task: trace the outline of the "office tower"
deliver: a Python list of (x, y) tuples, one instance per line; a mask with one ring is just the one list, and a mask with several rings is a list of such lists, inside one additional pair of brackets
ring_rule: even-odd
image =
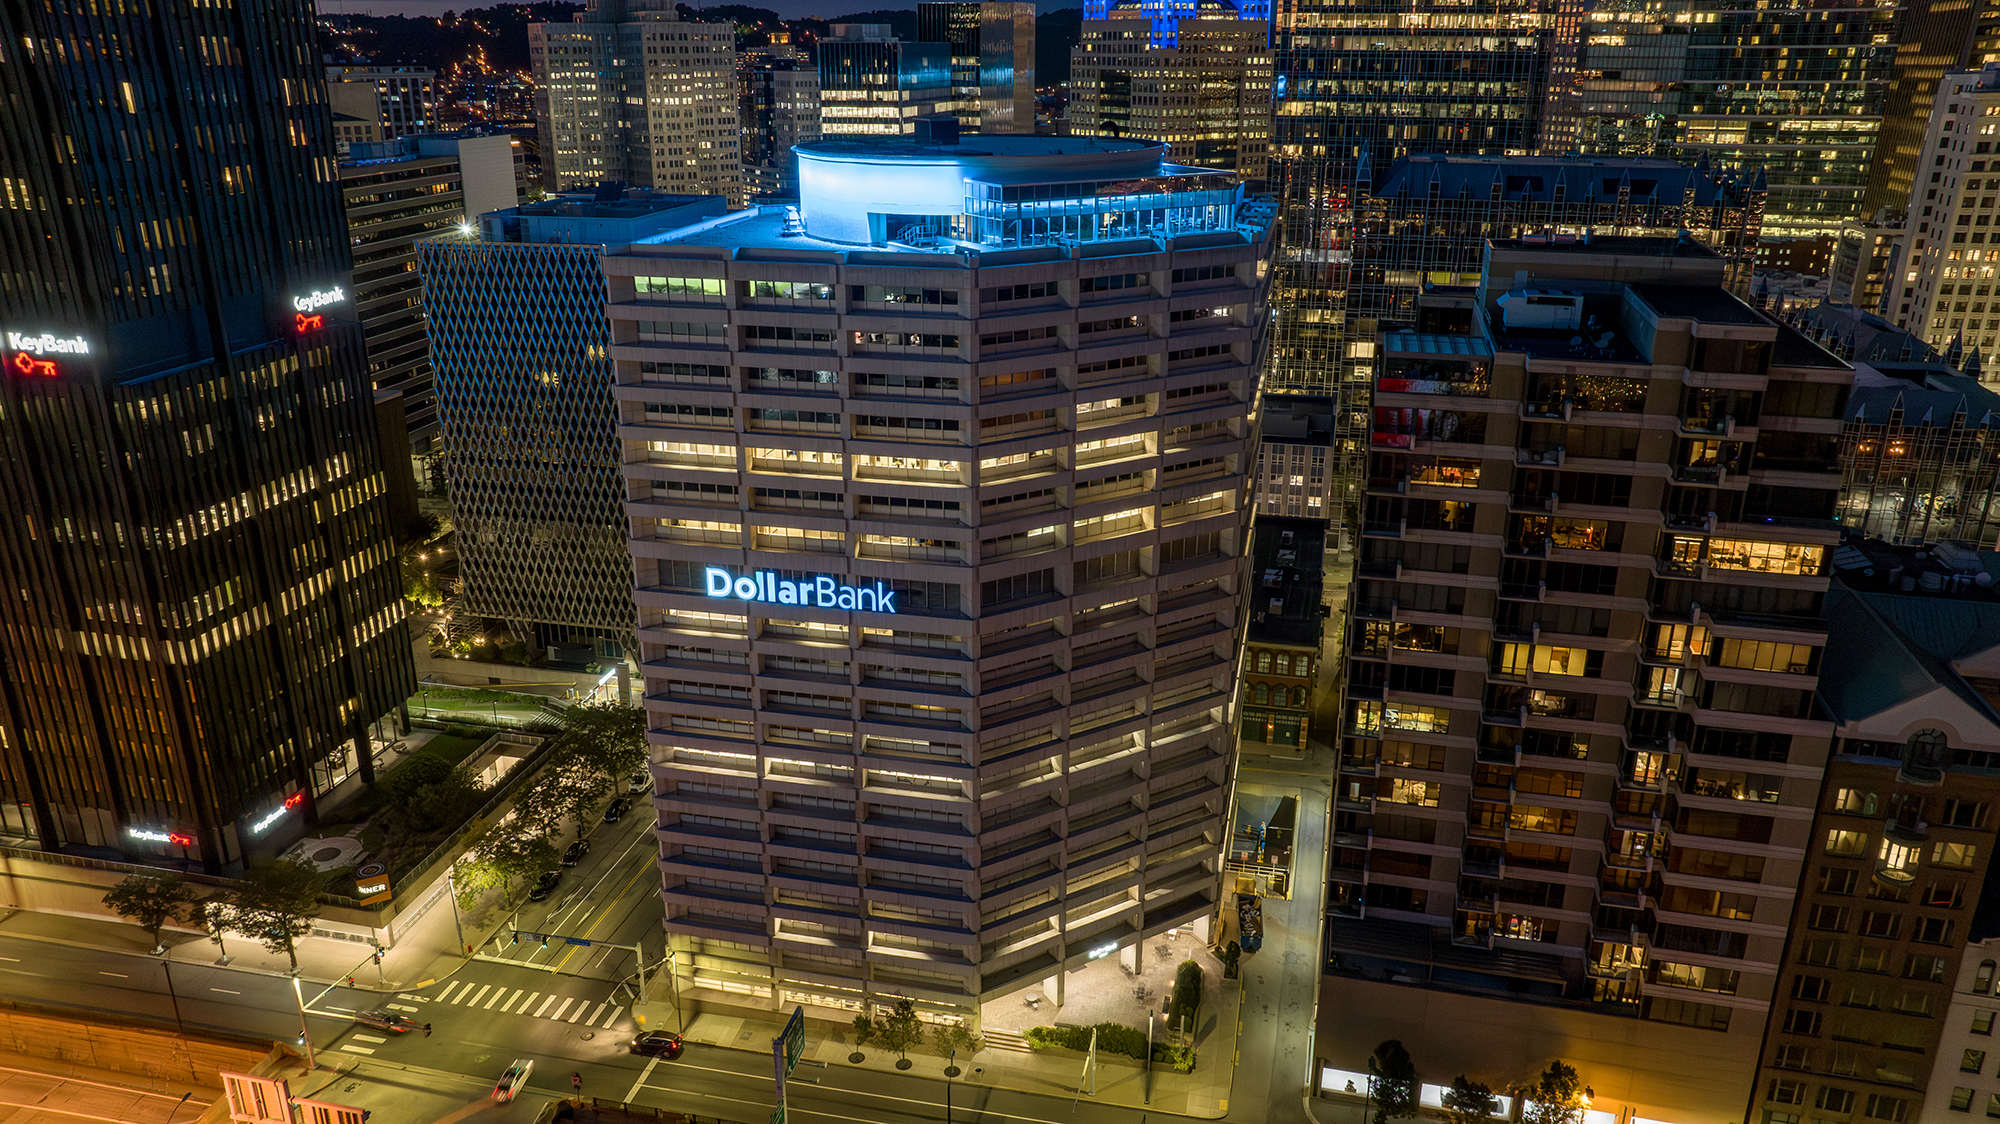
[(435, 72), (425, 67), (400, 65), (344, 64), (324, 67), (331, 108), (337, 119), (348, 118), (352, 127), (372, 126), (377, 135), (350, 134), (349, 138), (369, 141), (392, 140), (406, 135), (436, 131), (438, 106)]
[[(1764, 201), (1759, 181), (1750, 176), (1651, 158), (1574, 158), (1408, 155), (1375, 172), (1368, 161), (1359, 162), (1341, 241), (1347, 260), (1340, 263), (1346, 358), (1337, 369), (1348, 376), (1375, 369), (1374, 343), (1352, 338), (1359, 326), (1416, 325), (1418, 297), (1428, 286), (1469, 287), (1479, 284), (1485, 240), (1522, 237), (1579, 238), (1594, 234), (1665, 235), (1684, 230), (1725, 258), (1724, 285), (1741, 295), (1749, 290)], [(1337, 392), (1331, 418), (1330, 504), (1322, 515), (1342, 522), (1340, 545), (1350, 545), (1366, 438), (1368, 386), (1350, 379), (1324, 387)], [(1295, 340), (1325, 339), (1324, 324), (1294, 324)], [(1283, 407), (1288, 395), (1271, 398), (1274, 409)]]
[(917, 4), (918, 41), (944, 43), (950, 46), (952, 98), (963, 129), (970, 132), (1027, 133), (1035, 132), (1035, 4), (1010, 0), (951, 0)]
[(416, 245), (420, 239), (451, 231), (489, 211), (512, 207), (519, 201), (515, 142), (508, 134), (416, 134), (385, 142), (354, 145), (338, 167), (353, 255), (352, 298), (365, 336), (370, 376), (377, 391), (397, 391), (401, 396), (407, 436), (413, 452), (429, 451), (436, 431), (436, 413)]
[(1854, 218), (1859, 221), (1884, 210), (1900, 211), (1907, 207), (1913, 186), (1920, 177), (1921, 144), (1939, 83), (1948, 72), (1982, 64), (1970, 60), (1979, 13), (1988, 3), (1961, 3), (1956, 0), (1912, 0), (1901, 10), (1892, 78), (1885, 99), (1882, 125), (1870, 171), (1868, 189)]
[(1944, 1052), (1942, 1042), (1967, 1035), (1973, 1025), (1946, 1021), (1971, 938), (1990, 931), (1991, 919), (1974, 917), (1993, 862), (1995, 810), (2000, 804), (2000, 714), (1993, 708), (2000, 602), (1992, 591), (1994, 556), (1950, 544), (1896, 548), (1870, 540), (1844, 543), (1826, 605), (1825, 659), (1816, 665), (1818, 716), (1831, 722), (1834, 748), (1821, 779), (1771, 775), (1764, 787), (1802, 787), (1818, 797), (1802, 877), (1789, 910), (1790, 933), (1749, 1106), (1751, 1120), (1823, 1111), (1875, 1120), (1944, 1120), (1971, 1107), (1966, 1101), (1931, 1102), (1933, 1067), (1953, 1074), (1946, 1087), (1974, 1086), (1989, 1068), (1982, 1042)]
[(479, 238), (443, 237), (419, 241), (417, 251), (430, 330), (443, 470), (457, 532), (463, 612), (505, 620), (516, 638), (536, 648), (586, 642), (608, 657), (624, 654), (632, 637), (631, 563), (626, 551), (603, 266), (606, 245), (619, 245), (724, 211), (720, 197), (621, 193), (614, 189), (529, 204), (481, 216)]
[(922, 138), (825, 140), (801, 147), (801, 224), (775, 207), (655, 239), (608, 260), (610, 308), (667, 911), (682, 1004), (807, 1009), (833, 1019), (908, 995), (927, 1013), (974, 1018), (978, 1001), (1040, 984), (1060, 1004), (1066, 972), (1114, 949), (1135, 965), (1144, 941), (1180, 924), (1209, 932), (1227, 826), (1237, 639), (1245, 599), (1252, 421), (1263, 332), (1269, 221), (1224, 174), (1166, 164), (1154, 142), (986, 134), (954, 153)]
[(1248, 182), (1260, 184), (1265, 179), (1271, 128), (1271, 56), (1267, 23), (1244, 19), (1228, 8), (1177, 21), (1172, 42), (1162, 42), (1151, 33), (1154, 23), (1137, 0), (1128, 0), (1111, 8), (1106, 19), (1084, 21), (1078, 46), (1073, 49), (1069, 118), (1073, 135), (1141, 136), (1169, 142), (1176, 158), (1196, 165), (1233, 170)]
[(1083, 0), (1082, 13), (1084, 21), (1098, 21), (1114, 18), (1115, 9), (1125, 8), (1152, 22), (1151, 40), (1158, 44), (1173, 45), (1180, 21), (1206, 17), (1216, 11), (1235, 11), (1242, 19), (1269, 24), (1273, 17), (1271, 0), (1211, 0), (1207, 3), (1192, 3), (1184, 0)]
[(602, 182), (627, 183), (665, 193), (718, 194), (740, 207), (743, 199), (734, 24), (681, 21), (671, 0), (592, 0), (571, 24), (529, 24), (529, 47), (537, 84), (536, 113), (545, 186), (551, 191), (589, 189)]
[[(1571, 1059), (1599, 1091), (1597, 1109), (1661, 1120), (1738, 1119), (1782, 954), (1830, 731), (1809, 709), (1821, 644), (1825, 562), (1836, 546), (1837, 429), (1851, 369), (1727, 292), (1727, 260), (1688, 239), (1611, 237), (1490, 241), (1480, 288), (1426, 296), (1416, 319), (1446, 330), (1384, 333), (1374, 401), (1363, 540), (1351, 593), (1345, 711), (1333, 841), (1328, 948), (1339, 964), (1326, 1001), (1370, 1016), (1339, 1027), (1327, 1056), (1363, 1056), (1385, 1036), (1427, 1042), (1431, 1072), (1532, 1072), (1552, 1056)], [(1504, 1024), (1506, 1035), (1464, 1032)]]
[(1843, 0), (1810, 9), (1731, 8), (1701, 0), (1677, 0), (1638, 11), (1598, 3), (1577, 9), (1589, 26), (1558, 44), (1558, 52), (1574, 57), (1574, 66), (1553, 69), (1538, 149), (1547, 154), (1575, 149), (1594, 154), (1657, 155), (1762, 170), (1771, 183), (1767, 225), (1774, 233), (1834, 233), (1848, 220), (1864, 218), (1901, 34), (1898, 6)]
[(830, 35), (817, 44), (822, 134), (884, 136), (914, 133), (916, 119), (941, 113), (953, 104), (951, 78), (951, 47), (939, 42), (904, 43), (894, 38), (887, 25), (833, 24)]
[[(1342, 502), (1326, 516), (1351, 522), (1366, 451), (1368, 396), (1379, 329), (1374, 314), (1350, 308), (1354, 203), (1362, 176), (1406, 153), (1522, 154), (1533, 150), (1550, 61), (1542, 7), (1527, 0), (1499, 0), (1454, 14), (1450, 21), (1404, 21), (1398, 13), (1369, 14), (1341, 0), (1280, 0), (1273, 15), (1274, 103), (1269, 175), (1281, 199), (1285, 232), (1273, 292), (1277, 318), (1265, 380), (1268, 394), (1330, 396), (1333, 400), (1333, 480)], [(1084, 18), (1105, 18), (1090, 2)], [(1163, 20), (1172, 4), (1160, 0)]]
[(818, 139), (821, 133), (817, 66), (802, 52), (785, 42), (769, 48), (744, 52), (739, 62), (739, 114), (742, 132), (741, 151), (743, 180), (748, 197), (789, 197), (797, 194), (797, 161), (791, 152), (792, 146)]
[(1884, 208), (1866, 219), (1845, 223), (1835, 243), (1826, 272), (1829, 283), (1828, 300), (1887, 316), (1892, 313), (1888, 296), (1899, 296), (1897, 316), (1907, 316), (1909, 299), (1900, 297), (1900, 288), (1908, 287), (1898, 281), (1906, 232), (1909, 227), (1907, 210)]
[(2000, 231), (1992, 228), (2000, 176), (1986, 178), (1988, 168), (2000, 174), (2000, 129), (1983, 119), (1989, 114), (2000, 114), (2000, 61), (1976, 71), (1950, 74), (1941, 82), (1922, 146), (1922, 175), (1913, 190), (1900, 261), (1902, 270), (1894, 320), (1940, 351), (1956, 341), (1990, 354), (2000, 336), (2000, 315), (1988, 320), (1984, 315), (1994, 288), (1995, 263), (2000, 263)]
[(1335, 492), (1336, 482), (1330, 474), (1330, 447), (1332, 431), (1332, 398), (1302, 395), (1273, 396), (1265, 399), (1254, 488), (1259, 515), (1303, 517), (1324, 520), (1337, 503), (1346, 501), (1345, 494)]
[[(10, 206), (0, 210), (5, 317), (0, 384), (0, 483), (8, 497), (0, 568), (0, 828), (44, 848), (87, 847), (196, 859), (214, 873), (275, 853), (317, 819), (319, 800), (353, 775), (372, 782), (371, 736), (415, 688), (362, 341), (348, 290), (350, 261), (331, 154), (331, 122), (308, 8), (250, 0), (222, 7), (181, 1), (132, 12), (16, 5), (0, 8), (10, 64), (0, 68), (0, 144)], [(200, 57), (206, 97), (186, 96), (185, 66)]]

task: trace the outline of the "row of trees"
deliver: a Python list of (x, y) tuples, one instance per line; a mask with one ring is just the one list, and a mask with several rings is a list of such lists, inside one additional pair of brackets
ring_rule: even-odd
[[(1373, 1124), (1387, 1124), (1391, 1120), (1416, 1117), (1419, 1109), (1420, 1081), (1408, 1051), (1398, 1039), (1380, 1043), (1368, 1060), (1369, 1094), (1374, 1106)], [(1523, 1124), (1582, 1124), (1592, 1091), (1582, 1084), (1576, 1069), (1559, 1059), (1551, 1061), (1532, 1087), (1512, 1090), (1515, 1095), (1524, 1097)], [(1458, 1075), (1441, 1097), (1443, 1113), (1449, 1124), (1484, 1124), (1497, 1118), (1500, 1098), (1490, 1086)]]
[(171, 923), (193, 924), (203, 926), (226, 955), (223, 930), (237, 931), (259, 941), (268, 951), (287, 955), (292, 971), (297, 972), (296, 941), (310, 933), (320, 910), (321, 877), (313, 867), (281, 860), (243, 873), (232, 890), (204, 901), (178, 874), (133, 875), (111, 889), (103, 899), (113, 910), (142, 927), (155, 941), (154, 953), (165, 952), (161, 932)]
[(564, 821), (586, 822), (622, 778), (644, 770), (649, 758), (644, 710), (608, 702), (571, 707), (566, 713), (564, 741), (548, 767), (517, 797), (509, 830), (488, 830), (473, 843), (454, 871), (459, 907), (469, 910), (486, 890), (500, 889), (506, 909), (513, 909), (539, 875), (558, 866), (561, 847), (560, 831)]
[[(909, 1069), (908, 1051), (926, 1042), (926, 1030), (912, 1000), (902, 998), (889, 1013), (874, 1019), (867, 1014), (857, 1015), (852, 1024), (854, 1052), (849, 1059), (858, 1063), (863, 1057), (860, 1050), (871, 1044), (899, 1054), (898, 1069)], [(983, 1042), (962, 1025), (952, 1024), (935, 1028), (928, 1038), (937, 1056), (949, 1058), (958, 1053), (970, 1054), (981, 1048)]]

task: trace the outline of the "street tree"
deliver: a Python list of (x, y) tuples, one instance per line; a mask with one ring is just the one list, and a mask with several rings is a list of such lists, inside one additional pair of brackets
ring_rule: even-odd
[(519, 834), (503, 828), (487, 832), (457, 865), (454, 876), (460, 907), (469, 910), (485, 890), (500, 889), (505, 909), (511, 910), (521, 904), (521, 898), (540, 874), (558, 867), (560, 857), (553, 842), (545, 836)]
[(903, 999), (898, 1001), (891, 1013), (876, 1024), (875, 1038), (884, 1048), (898, 1053), (897, 1069), (909, 1069), (911, 1064), (907, 1057), (908, 1050), (921, 1044), (924, 1038), (924, 1025), (916, 1014), (913, 1000)]
[(1370, 1095), (1375, 1106), (1373, 1124), (1386, 1124), (1391, 1120), (1417, 1116), (1419, 1088), (1416, 1069), (1406, 1049), (1399, 1040), (1386, 1040), (1378, 1045), (1368, 1060)]
[(858, 1064), (865, 1056), (861, 1051), (876, 1038), (877, 1024), (866, 1013), (856, 1015), (851, 1025), (854, 1049), (849, 1058), (850, 1062)]
[(1560, 1059), (1552, 1060), (1539, 1077), (1523, 1114), (1523, 1124), (1582, 1124), (1590, 1097), (1590, 1090), (1583, 1085), (1576, 1070)]
[(282, 860), (249, 869), (239, 878), (229, 902), (232, 927), (259, 940), (270, 952), (287, 954), (292, 972), (297, 973), (296, 941), (310, 933), (321, 906), (322, 879), (317, 870), (308, 865)]
[(103, 902), (122, 916), (142, 927), (154, 941), (153, 953), (157, 954), (166, 951), (160, 933), (169, 922), (181, 919), (189, 910), (196, 897), (195, 892), (176, 874), (170, 873), (156, 876), (136, 875), (128, 877), (104, 895)]
[(1499, 1108), (1498, 1099), (1490, 1087), (1483, 1083), (1471, 1081), (1464, 1075), (1459, 1075), (1443, 1093), (1441, 1099), (1444, 1116), (1449, 1124), (1486, 1124), (1494, 1118)]
[(564, 820), (586, 821), (595, 813), (599, 802), (611, 791), (613, 780), (573, 746), (564, 750), (523, 793), (516, 801), (514, 815), (522, 830), (532, 835), (552, 837), (558, 833)]
[(640, 771), (647, 765), (650, 755), (647, 740), (647, 722), (644, 709), (607, 701), (570, 707), (565, 716), (565, 723), (579, 752), (613, 781)]
[(959, 1052), (969, 1056), (982, 1048), (982, 1040), (962, 1024), (951, 1024), (935, 1028), (930, 1037), (931, 1050), (939, 1057), (951, 1058)]

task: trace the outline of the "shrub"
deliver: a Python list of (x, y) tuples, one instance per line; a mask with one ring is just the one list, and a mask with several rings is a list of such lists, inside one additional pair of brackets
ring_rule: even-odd
[(1197, 1014), (1201, 1003), (1204, 980), (1203, 970), (1196, 961), (1189, 959), (1179, 965), (1174, 986), (1167, 1007), (1170, 1025), (1180, 1026), (1184, 1019), (1191, 1023)]
[(1074, 1026), (1044, 1027), (1030, 1028), (1025, 1035), (1033, 1048), (1065, 1048), (1082, 1052), (1089, 1050), (1092, 1031), (1097, 1032), (1097, 1045), (1100, 1052), (1142, 1059), (1147, 1057), (1146, 1032), (1117, 1023), (1103, 1022), (1092, 1027)]

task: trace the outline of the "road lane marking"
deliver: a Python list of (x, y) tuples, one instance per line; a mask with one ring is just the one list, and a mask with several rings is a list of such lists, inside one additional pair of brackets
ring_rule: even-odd
[(382, 1043), (388, 1040), (384, 1037), (374, 1036), (356, 1033), (352, 1036), (355, 1040), (376, 1043)]
[(13, 962), (20, 962), (19, 958), (16, 958), (0, 956), (0, 961)]
[(491, 999), (489, 999), (482, 1009), (487, 1010), (492, 1010), (497, 1003), (504, 997), (510, 994), (509, 989), (502, 987), (500, 990), (496, 991)]
[(126, 974), (106, 971), (100, 971), (96, 974), (120, 978), (130, 978)]
[[(586, 1021), (586, 1025), (592, 1025), (607, 1005), (601, 1002)], [(590, 1003), (586, 999), (578, 1008), (576, 1013), (569, 1021), (573, 1023), (577, 1022), (582, 1015), (584, 1009)]]
[(461, 993), (461, 1005), (475, 1006), (480, 999), (484, 998), (487, 993), (494, 986), (489, 984), (481, 987), (477, 994), (471, 996), (468, 1002), (465, 998), (465, 993)]
[(389, 1004), (387, 1009), (410, 1012), (416, 1012), (420, 1008), (398, 1004)]
[(601, 1025), (605, 1029), (611, 1029), (623, 1013), (625, 1009), (622, 1005), (612, 1006), (611, 1011), (605, 1018)]
[(233, 990), (214, 987), (208, 989), (214, 992), (220, 992), (235, 995), (240, 995), (242, 992)]
[(512, 1013), (512, 1009), (518, 1001), (521, 1013), (525, 1014), (528, 1008), (541, 993), (532, 993), (522, 990), (502, 1008), (503, 1012)]
[(661, 1059), (657, 1057), (651, 1058), (635, 1083), (622, 1099), (627, 1103), (632, 1103), (642, 1089), (646, 1088), (647, 1080), (660, 1063)]
[(560, 997), (552, 992), (548, 997), (536, 1011), (534, 1017), (542, 1017), (543, 1013)]
[(561, 1021), (563, 1014), (575, 1001), (573, 998), (565, 997), (561, 1005), (548, 1017), (553, 1020), (557, 1021)]
[(357, 1046), (350, 1044), (343, 1044), (340, 1048), (341, 1050), (365, 1055), (373, 1055), (374, 1049)]
[(461, 986), (461, 981), (452, 981), (442, 990), (436, 998), (438, 1002), (446, 1002), (455, 989)]
[(419, 995), (408, 993), (398, 993), (397, 998), (417, 1002), (428, 1002), (427, 998)]
[[(611, 913), (633, 887), (650, 872), (655, 870), (654, 865), (642, 865), (633, 878), (612, 898), (607, 902), (604, 913), (584, 934), (585, 938), (593, 938), (606, 921), (610, 920)], [(578, 948), (572, 947), (554, 966), (560, 971), (576, 953)], [(630, 853), (632, 848), (628, 847), (626, 853)], [(620, 854), (620, 859), (624, 859), (624, 854)]]

